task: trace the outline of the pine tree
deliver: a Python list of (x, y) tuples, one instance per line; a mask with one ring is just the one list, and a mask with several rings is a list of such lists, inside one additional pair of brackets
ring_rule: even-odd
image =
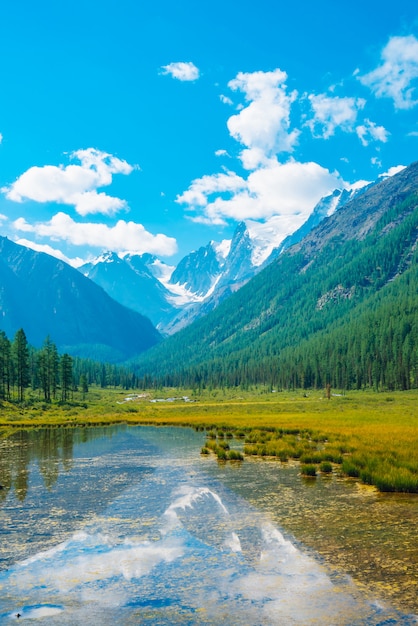
[(11, 355), (11, 344), (4, 331), (0, 331), (0, 399), (9, 399), (10, 397)]
[(25, 390), (29, 384), (30, 377), (29, 360), (29, 352), (28, 345), (25, 333), (23, 329), (19, 329), (16, 333), (12, 345), (12, 359), (15, 366), (15, 379), (17, 386), (18, 401), (22, 402), (24, 399), (24, 394)]
[(43, 392), (45, 401), (50, 402), (51, 400), (51, 395), (54, 399), (56, 393), (58, 374), (59, 358), (56, 346), (55, 345), (48, 336), (45, 340), (43, 346), (38, 355), (38, 375)]
[(63, 402), (67, 401), (70, 391), (72, 387), (73, 374), (72, 369), (72, 358), (66, 353), (61, 356), (60, 363), (60, 371), (61, 393), (61, 398)]

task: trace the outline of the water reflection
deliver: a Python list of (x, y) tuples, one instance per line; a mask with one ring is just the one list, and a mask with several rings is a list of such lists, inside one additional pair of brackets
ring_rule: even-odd
[[(368, 626), (386, 623), (415, 624), (415, 617), (380, 603), (381, 594), (362, 593), (340, 569), (338, 575), (293, 539), (292, 533), (301, 540), (303, 528), (335, 542), (335, 551), (341, 550), (336, 539), (349, 543), (350, 535), (341, 533), (336, 512), (353, 516), (353, 491), (332, 479), (310, 481), (308, 486), (301, 481), (296, 466), (285, 469), (280, 463), (248, 462), (239, 465), (221, 464), (198, 453), (206, 435), (187, 429), (116, 426), (105, 428), (59, 428), (16, 432), (0, 442), (0, 474), (2, 483), (0, 517), (0, 623), (10, 623), (19, 612), (21, 619), (36, 619), (39, 624), (155, 624), (222, 624), (242, 626), (289, 624), (328, 624)], [(300, 533), (291, 528), (291, 521), (300, 520)], [(359, 499), (354, 509), (360, 512), (364, 503)], [(388, 529), (384, 542), (390, 540)]]
[(57, 481), (60, 471), (68, 472), (72, 466), (74, 446), (107, 436), (111, 434), (112, 428), (75, 428), (59, 427), (37, 429), (19, 430), (11, 434), (0, 434), (0, 503), (5, 500), (10, 490), (14, 490), (19, 501), (23, 501), (27, 495), (29, 484), (29, 479), (32, 465), (36, 464), (43, 478), (45, 487), (50, 490)]

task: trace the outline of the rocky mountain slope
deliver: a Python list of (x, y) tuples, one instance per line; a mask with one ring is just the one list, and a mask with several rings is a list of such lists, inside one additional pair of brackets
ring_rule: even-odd
[(111, 252), (102, 255), (93, 261), (78, 268), (81, 272), (102, 287), (113, 298), (122, 304), (150, 318), (154, 325), (165, 335), (173, 334), (211, 311), (292, 245), (301, 240), (306, 234), (326, 217), (337, 211), (352, 198), (364, 192), (367, 187), (357, 186), (350, 189), (338, 189), (318, 203), (305, 223), (297, 230), (278, 243), (278, 237), (273, 228), (263, 229), (257, 224), (238, 223), (231, 240), (219, 242), (213, 241), (184, 257), (175, 268), (171, 268), (152, 255), (129, 255), (122, 258)]
[[(354, 341), (352, 369), (368, 355), (370, 362), (364, 364), (364, 370), (371, 377), (377, 359), (373, 341), (390, 342), (390, 351), (398, 345), (407, 363), (402, 385), (408, 386), (408, 377), (415, 376), (412, 369), (418, 342), (418, 287), (417, 283), (418, 237), (418, 162), (373, 186), (324, 219), (299, 242), (291, 247), (210, 313), (148, 352), (137, 362), (138, 374), (150, 373), (168, 383), (211, 380), (216, 384), (238, 384), (243, 378), (255, 382), (270, 379), (286, 351), (306, 345), (305, 358), (322, 350), (322, 346), (328, 346), (321, 366), (326, 372), (331, 358), (337, 358), (329, 339), (335, 333), (335, 345), (341, 344), (341, 354), (348, 350), (348, 341)], [(302, 358), (301, 353), (293, 352), (287, 363), (288, 372)], [(392, 354), (391, 366), (404, 363)], [(387, 327), (383, 336), (379, 319), (384, 319)], [(346, 367), (347, 359), (342, 357), (339, 367)], [(308, 348), (316, 340), (315, 349)]]

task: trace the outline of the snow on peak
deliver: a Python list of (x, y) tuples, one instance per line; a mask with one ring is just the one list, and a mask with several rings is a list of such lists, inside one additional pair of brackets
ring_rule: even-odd
[(254, 267), (258, 267), (263, 264), (265, 260), (269, 257), (274, 248), (278, 247), (285, 237), (287, 233), (283, 234), (283, 230), (278, 222), (278, 219), (272, 218), (268, 221), (263, 223), (249, 220), (246, 223), (247, 229), (252, 245), (252, 249), (251, 262)]
[(371, 182), (373, 181), (360, 180), (348, 185), (347, 185), (346, 189), (349, 191), (356, 191), (373, 183)]
[(338, 206), (341, 201), (341, 191), (339, 194), (335, 194), (335, 193), (332, 195), (326, 212), (326, 216), (328, 217), (334, 213)]
[(91, 265), (96, 265), (106, 263), (113, 263), (115, 260), (119, 258), (116, 254), (116, 253), (110, 251), (106, 251), (91, 261)]
[(230, 251), (232, 239), (223, 239), (220, 243), (213, 241), (211, 243), (217, 257), (218, 261), (222, 261), (226, 259)]
[(167, 284), (171, 277), (171, 276), (175, 269), (175, 266), (171, 266), (163, 262), (156, 258), (155, 258), (149, 266), (150, 271), (151, 271), (155, 278), (157, 278), (163, 285), (167, 287)]

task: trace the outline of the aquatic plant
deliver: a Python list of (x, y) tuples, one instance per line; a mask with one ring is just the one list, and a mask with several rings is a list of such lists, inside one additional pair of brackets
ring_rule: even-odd
[(225, 460), (225, 462), (228, 458), (228, 455), (226, 450), (220, 447), (219, 446), (216, 450), (216, 452), (218, 460)]
[(332, 473), (333, 469), (333, 467), (331, 463), (327, 461), (323, 461), (320, 465), (320, 471), (324, 473)]
[(231, 449), (228, 454), (228, 459), (231, 460), (239, 461), (243, 461), (244, 459), (243, 455), (238, 451), (233, 449)]
[(311, 464), (307, 464), (305, 465), (301, 465), (301, 472), (302, 476), (311, 477), (316, 477), (317, 472), (316, 470), (316, 466)]

